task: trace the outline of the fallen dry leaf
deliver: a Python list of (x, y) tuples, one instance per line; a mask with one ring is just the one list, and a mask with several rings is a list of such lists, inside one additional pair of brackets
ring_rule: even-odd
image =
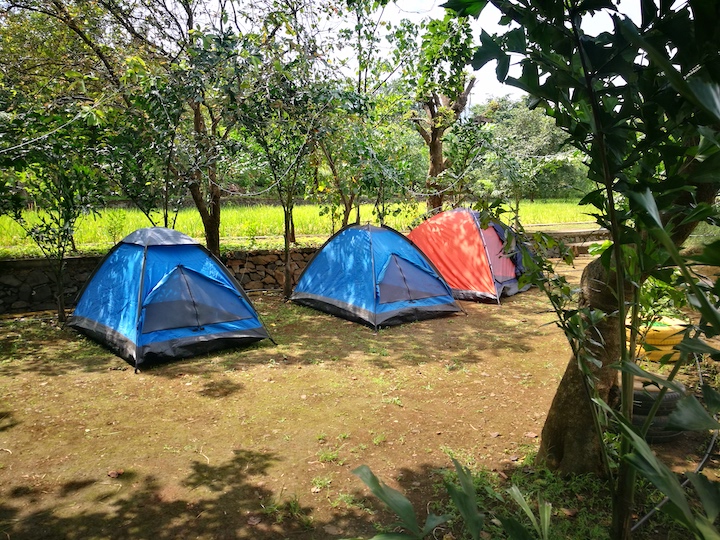
[(500, 433), (498, 432), (492, 432), (488, 434), (490, 435), (489, 436), (493, 438), (496, 438), (500, 436)]
[(261, 522), (261, 518), (258, 516), (251, 516), (248, 520), (248, 525), (252, 526), (256, 526), (260, 524)]
[(560, 509), (566, 517), (574, 517), (577, 515), (578, 511), (577, 509), (570, 509), (562, 508)]
[(121, 469), (117, 469), (119, 470), (113, 470), (109, 471), (107, 475), (112, 478), (117, 478), (123, 474), (125, 470)]
[(531, 438), (536, 438), (538, 437), (537, 433), (531, 432), (527, 432), (523, 435), (526, 437)]

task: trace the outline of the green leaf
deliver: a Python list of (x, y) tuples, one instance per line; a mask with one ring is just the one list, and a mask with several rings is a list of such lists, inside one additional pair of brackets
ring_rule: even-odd
[(429, 513), (427, 518), (421, 534), (422, 538), (423, 538), (429, 535), (439, 526), (446, 522), (451, 518), (448, 516), (439, 516), (435, 514)]
[(706, 406), (711, 414), (715, 415), (720, 413), (720, 393), (711, 386), (707, 384), (702, 385), (703, 398)]
[(703, 516), (696, 517), (695, 523), (699, 533), (701, 533), (697, 536), (703, 540), (720, 540), (720, 533), (713, 523)]
[(686, 338), (680, 343), (674, 346), (674, 349), (684, 352), (699, 354), (711, 354), (709, 355), (720, 353), (720, 350), (716, 349), (700, 338), (695, 337), (693, 338)]
[(706, 514), (710, 522), (714, 521), (720, 513), (720, 482), (712, 482), (702, 474), (690, 472), (685, 474), (690, 480), (699, 496)]
[(654, 226), (661, 228), (663, 227), (661, 218), (658, 209), (657, 204), (650, 189), (647, 189), (642, 192), (636, 192), (632, 191), (627, 194), (629, 199), (630, 199), (645, 212), (652, 220)]
[(706, 126), (699, 126), (698, 129), (699, 134), (700, 134), (705, 142), (705, 144), (709, 143), (716, 147), (720, 147), (720, 139), (718, 139), (718, 131), (710, 127)]
[(716, 152), (696, 164), (687, 175), (687, 181), (691, 181), (695, 183), (716, 183), (720, 178), (720, 153)]
[(687, 83), (694, 94), (695, 98), (706, 110), (714, 115), (716, 121), (720, 119), (720, 86), (716, 83), (703, 80), (697, 77), (693, 77), (688, 79)]
[(638, 32), (637, 28), (628, 18), (615, 21), (624, 37), (634, 45), (645, 50), (652, 62), (656, 63), (665, 74), (673, 88), (685, 98), (714, 116), (714, 121), (720, 121), (720, 90), (717, 84), (704, 81), (696, 78), (688, 82), (677, 70), (669, 59), (642, 36)]
[[(717, 213), (716, 209), (710, 204), (703, 203), (695, 206), (696, 207), (691, 208), (689, 213), (683, 216), (682, 224), (702, 222), (711, 217), (715, 216)], [(718, 176), (720, 179), (720, 172)]]
[(544, 500), (541, 495), (538, 495), (538, 500), (540, 521), (541, 535), (540, 535), (543, 540), (547, 540), (550, 536), (549, 537), (550, 524), (552, 513), (552, 504)]
[(446, 3), (441, 5), (442, 8), (454, 11), (461, 17), (465, 16), (478, 17), (486, 5), (488, 0), (448, 0)]
[(713, 418), (694, 396), (686, 396), (678, 402), (675, 409), (668, 417), (667, 429), (674, 429), (694, 431), (702, 431), (716, 429), (720, 429), (720, 423)]
[(450, 496), (461, 515), (468, 531), (474, 540), (478, 540), (484, 527), (484, 515), (479, 511), (477, 503), (477, 497), (471, 474), (468, 469), (463, 468), (458, 461), (452, 458), (456, 470), (461, 489), (451, 483), (446, 483), (446, 487)]
[(511, 30), (504, 35), (504, 39), (507, 49), (512, 52), (525, 53), (527, 48), (525, 32), (524, 28), (518, 28)]
[(617, 7), (609, 0), (584, 0), (578, 7), (578, 12), (583, 13), (590, 13), (604, 9), (608, 9), (613, 11), (617, 11)]
[[(383, 483), (378, 479), (366, 465), (362, 465), (351, 472), (359, 477), (368, 487), (372, 493), (388, 506), (400, 519), (403, 527), (414, 534), (417, 537), (421, 537), (421, 531), (414, 510), (410, 501), (399, 492)], [(397, 537), (399, 538), (408, 538), (407, 537)]]
[(659, 461), (644, 439), (638, 434), (626, 418), (619, 415), (603, 401), (594, 399), (593, 401), (609, 414), (615, 418), (622, 433), (634, 448), (634, 452), (627, 454), (625, 458), (638, 472), (652, 483), (669, 498), (678, 511), (676, 517), (692, 529), (694, 522), (692, 512), (687, 501), (685, 492), (677, 477), (669, 468)]
[(524, 496), (516, 485), (513, 485), (508, 491), (517, 503), (522, 509), (529, 518), (534, 528), (539, 535), (541, 532), (540, 527), (534, 514), (532, 510), (529, 506)]
[(506, 55), (505, 54), (501, 47), (494, 41), (492, 37), (483, 30), (482, 29), (480, 37), (481, 44), (476, 50), (471, 62), (474, 69), (480, 69), (487, 63), (493, 60), (498, 60)]
[(536, 95), (540, 92), (540, 88), (538, 66), (531, 62), (524, 62), (522, 66), (522, 74), (520, 78), (518, 78), (518, 83), (522, 85), (524, 89), (534, 95)]
[(498, 81), (502, 82), (506, 80), (510, 65), (510, 56), (505, 55), (497, 59), (499, 60), (496, 69), (496, 74)]
[(656, 19), (657, 15), (657, 8), (655, 4), (654, 0), (641, 0), (642, 26), (642, 28), (646, 28)]
[(501, 522), (504, 530), (508, 536), (510, 540), (535, 540), (534, 536), (516, 520), (512, 518), (498, 518)]
[(669, 381), (658, 375), (644, 370), (638, 365), (633, 362), (626, 362), (621, 365), (616, 363), (612, 367), (622, 372), (629, 373), (642, 378), (648, 379), (655, 383), (660, 387), (666, 387), (669, 389), (681, 394), (685, 394), (684, 387), (674, 381)]

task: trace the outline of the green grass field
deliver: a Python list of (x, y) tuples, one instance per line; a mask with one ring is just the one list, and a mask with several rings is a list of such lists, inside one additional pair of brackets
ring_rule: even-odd
[[(222, 209), (221, 220), (221, 233), (224, 249), (279, 247), (281, 243), (278, 239), (283, 233), (283, 215), (280, 206), (259, 205), (255, 206), (229, 206)], [(150, 222), (140, 211), (133, 209), (106, 209), (98, 216), (83, 217), (78, 223), (75, 238), (77, 249), (84, 253), (102, 253), (129, 233), (139, 228), (151, 226)], [(520, 209), (520, 218), (523, 223), (529, 225), (574, 223), (591, 221), (576, 201), (553, 201), (522, 202)], [(333, 224), (329, 215), (320, 215), (320, 207), (313, 205), (300, 205), (295, 208), (294, 215), (296, 230), (300, 242), (313, 245), (321, 242), (339, 228), (339, 223)], [(0, 216), (0, 257), (8, 258), (39, 255), (39, 251), (20, 226), (7, 216)], [(426, 208), (423, 204), (397, 206), (385, 220), (385, 224), (401, 231), (407, 231), (420, 219)], [(174, 228), (200, 241), (204, 238), (202, 222), (194, 208), (186, 208), (179, 213)], [(379, 223), (371, 205), (362, 205), (361, 210), (361, 222)], [(37, 216), (29, 211), (25, 219), (32, 220)]]

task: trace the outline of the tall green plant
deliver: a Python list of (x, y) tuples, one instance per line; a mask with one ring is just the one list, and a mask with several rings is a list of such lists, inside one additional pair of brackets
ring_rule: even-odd
[[(378, 479), (367, 466), (363, 465), (353, 471), (380, 500), (398, 517), (399, 521), (393, 525), (400, 532), (382, 533), (374, 536), (369, 540), (422, 540), (428, 538), (436, 538), (437, 529), (441, 527), (452, 518), (448, 515), (439, 516), (432, 513), (428, 514), (424, 523), (420, 525), (417, 514), (410, 501), (399, 492)], [(458, 480), (458, 484), (445, 480), (445, 487), (460, 516), (460, 530), (473, 540), (478, 540), (483, 537), (486, 516), (478, 505), (478, 496), (470, 470), (463, 466), (453, 458), (452, 460)], [(508, 492), (528, 518), (540, 540), (548, 540), (551, 526), (551, 505), (540, 498), (539, 505), (539, 517), (535, 516), (525, 497), (516, 486), (512, 486)], [(503, 529), (510, 540), (529, 540), (534, 537), (520, 522), (510, 516), (499, 519)], [(498, 499), (503, 500), (501, 494), (494, 494)]]
[[(315, 6), (293, 3), (291, 10), (283, 2), (270, 2), (271, 15), (266, 19), (267, 28), (250, 41), (256, 48), (252, 66), (245, 66), (255, 74), (255, 84), (252, 88), (228, 86), (225, 90), (230, 104), (230, 115), (242, 134), (251, 141), (246, 148), (258, 151), (268, 179), (266, 187), (274, 193), (284, 212), (284, 294), (288, 298), (292, 291), (292, 274), (290, 266), (290, 245), (295, 242), (293, 211), (297, 197), (302, 196), (313, 172), (310, 157), (318, 142), (319, 132), (325, 117), (336, 104), (338, 97), (334, 87), (325, 82), (319, 69), (319, 62), (310, 52), (318, 47), (314, 26), (318, 18)], [(284, 27), (288, 32), (279, 32)]]
[[(574, 352), (544, 426), (539, 457), (561, 473), (592, 471), (611, 474), (600, 438), (605, 418), (593, 403), (608, 402), (620, 368), (622, 375), (620, 414), (625, 419), (632, 418), (633, 365), (639, 306), (639, 287), (649, 275), (667, 280), (666, 264), (679, 264), (691, 304), (697, 306), (703, 321), (701, 325), (711, 335), (716, 334), (717, 308), (686, 269), (677, 247), (699, 222), (716, 216), (710, 205), (720, 186), (718, 145), (720, 81), (715, 67), (720, 63), (720, 39), (715, 30), (720, 17), (716, 5), (693, 0), (678, 5), (641, 1), (641, 20), (635, 23), (620, 15), (612, 2), (493, 0), (509, 30), (494, 37), (482, 32), (482, 45), (474, 60), (475, 68), (496, 59), (498, 78), (529, 92), (535, 105), (543, 106), (588, 160), (590, 178), (600, 186), (582, 201), (594, 207), (598, 223), (610, 229), (613, 245), (584, 271), (578, 309), (569, 311), (558, 294), (556, 308)], [(634, 492), (636, 465), (629, 457), (636, 439), (626, 436), (622, 438), (613, 502), (613, 538), (629, 538)], [(594, 35), (587, 32), (588, 17), (599, 12), (608, 13), (614, 29)], [(462, 15), (480, 13), (487, 1), (452, 0), (445, 5)], [(511, 54), (520, 58), (521, 72), (510, 74)]]
[[(4, 125), (5, 133), (14, 135), (13, 140), (19, 143), (0, 154), (0, 161), (6, 168), (0, 176), (0, 213), (11, 216), (23, 229), (50, 262), (56, 297), (58, 320), (63, 323), (65, 319), (64, 261), (67, 253), (73, 249), (76, 223), (81, 216), (95, 213), (102, 204), (104, 192), (104, 180), (100, 172), (95, 145), (97, 137), (96, 130), (77, 115), (72, 116), (73, 110), (67, 111), (33, 107), (29, 110), (11, 115), (11, 121)], [(39, 208), (40, 212), (30, 212), (30, 208)]]
[[(467, 105), (470, 93), (476, 81), (466, 71), (467, 65), (472, 57), (474, 50), (471, 27), (467, 18), (447, 16), (441, 20), (432, 20), (422, 26), (422, 41), (414, 61), (408, 64), (405, 74), (409, 88), (414, 92), (417, 109), (411, 118), (415, 128), (428, 148), (429, 156), (429, 165), (425, 187), (428, 196), (427, 203), (429, 213), (441, 211), (446, 189), (443, 174), (450, 166), (443, 148), (445, 134), (460, 118)], [(407, 26), (406, 31), (413, 32), (413, 28)]]

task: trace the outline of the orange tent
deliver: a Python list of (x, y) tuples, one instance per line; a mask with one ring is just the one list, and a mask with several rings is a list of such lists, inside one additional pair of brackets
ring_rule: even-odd
[(499, 300), (502, 295), (508, 296), (519, 292), (518, 277), (522, 273), (515, 259), (520, 259), (504, 252), (505, 237), (510, 231), (507, 227), (497, 224), (491, 224), (488, 228), (482, 229), (478, 212), (463, 208), (459, 208), (435, 215), (411, 231), (408, 236), (429, 258), (452, 289), (454, 298), (466, 300)]

